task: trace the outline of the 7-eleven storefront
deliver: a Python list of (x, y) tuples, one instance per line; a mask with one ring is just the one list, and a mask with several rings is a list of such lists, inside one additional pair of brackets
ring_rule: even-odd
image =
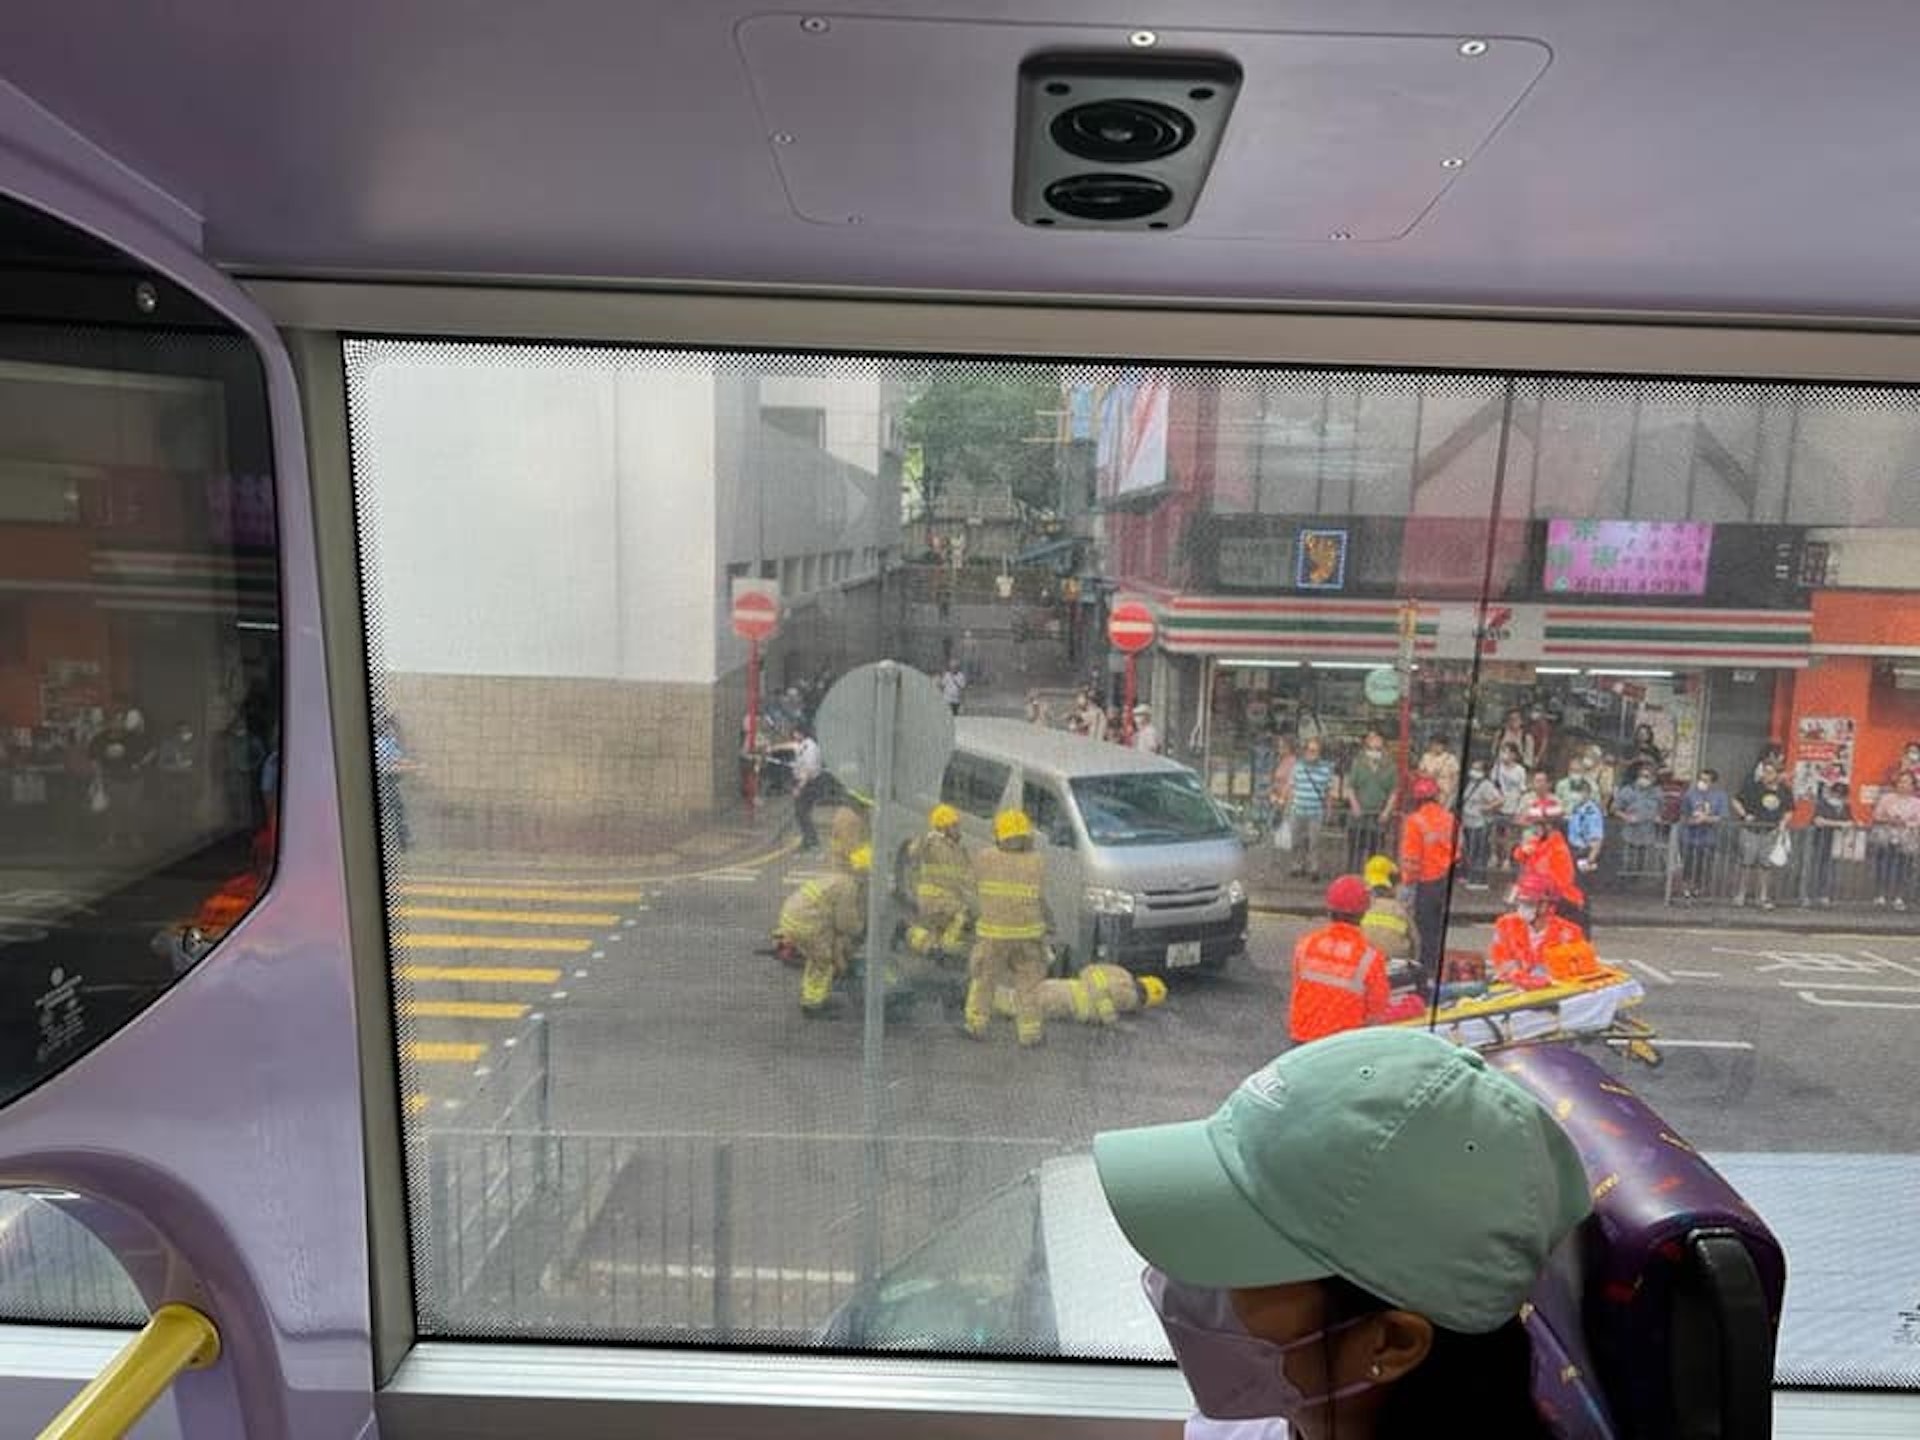
[[(1765, 741), (1777, 717), (1776, 696), (1810, 663), (1813, 612), (1600, 605), (1589, 601), (1578, 605), (1426, 603), (1415, 606), (1408, 714), (1415, 744), (1436, 733), (1457, 744), (1463, 727), (1472, 726), (1479, 749), (1510, 708), (1545, 710), (1561, 738), (1625, 747), (1641, 724), (1650, 725), (1675, 770), (1686, 773), (1707, 764), (1733, 777)], [(1369, 673), (1397, 664), (1404, 605), (1395, 601), (1279, 599), (1179, 595), (1158, 600), (1159, 652), (1154, 674), (1156, 699), (1176, 718), (1217, 793), (1238, 798), (1258, 785), (1261, 754), (1275, 734), (1318, 735), (1338, 758), (1375, 728), (1394, 740), (1401, 725), (1401, 705), (1368, 688)]]

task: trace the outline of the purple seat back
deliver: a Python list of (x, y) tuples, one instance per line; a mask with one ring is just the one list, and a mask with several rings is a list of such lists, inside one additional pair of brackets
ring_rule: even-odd
[[(1579, 1257), (1578, 1296), (1569, 1277), (1549, 1272), (1536, 1296), (1535, 1323), (1554, 1335), (1571, 1364), (1598, 1378), (1606, 1410), (1621, 1433), (1653, 1438), (1718, 1432), (1725, 1420), (1707, 1412), (1770, 1410), (1772, 1352), (1785, 1286), (1785, 1259), (1773, 1232), (1710, 1165), (1631, 1090), (1570, 1046), (1514, 1047), (1492, 1059), (1551, 1109), (1577, 1146), (1594, 1190), (1594, 1214), (1575, 1238)], [(1724, 1266), (1713, 1261), (1732, 1258), (1747, 1284), (1730, 1298), (1723, 1292)]]

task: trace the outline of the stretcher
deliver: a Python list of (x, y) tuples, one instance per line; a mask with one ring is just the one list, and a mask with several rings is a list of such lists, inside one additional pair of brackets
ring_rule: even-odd
[(1396, 1000), (1394, 1017), (1385, 1023), (1408, 1028), (1430, 1028), (1454, 1043), (1484, 1050), (1519, 1044), (1571, 1039), (1598, 1040), (1620, 1046), (1630, 1058), (1653, 1067), (1662, 1063), (1654, 1028), (1630, 1013), (1646, 996), (1641, 983), (1623, 970), (1602, 964), (1593, 974), (1530, 989), (1495, 981), (1479, 993), (1462, 993), (1479, 987), (1442, 986), (1443, 1003), (1431, 1013), (1424, 997), (1411, 993)]

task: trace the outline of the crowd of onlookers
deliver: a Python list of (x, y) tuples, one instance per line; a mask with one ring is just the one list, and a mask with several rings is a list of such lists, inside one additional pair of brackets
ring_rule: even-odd
[[(1542, 712), (1511, 710), (1497, 730), (1470, 745), (1463, 775), (1458, 733), (1435, 733), (1417, 751), (1409, 772), (1430, 778), (1461, 821), (1461, 881), (1470, 891), (1488, 888), (1495, 873), (1512, 870), (1512, 852), (1530, 826), (1543, 820), (1563, 832), (1583, 874), (1600, 888), (1660, 890), (1682, 904), (1709, 898), (1768, 909), (1792, 899), (1806, 906), (1832, 906), (1841, 862), (1856, 861), (1870, 882), (1860, 898), (1901, 911), (1920, 901), (1920, 741), (1911, 744), (1868, 804), (1858, 799), (1843, 769), (1828, 767), (1813, 777), (1810, 793), (1795, 795), (1782, 745), (1770, 742), (1741, 774), (1725, 778), (1712, 768), (1677, 774), (1650, 726), (1639, 726), (1630, 745), (1611, 746), (1577, 735), (1558, 734)], [(1268, 777), (1262, 807), (1283, 865), (1296, 877), (1314, 879), (1331, 870), (1357, 871), (1373, 853), (1390, 853), (1403, 798), (1398, 750), (1375, 730), (1339, 762), (1320, 733), (1271, 736), (1271, 754), (1255, 761)]]

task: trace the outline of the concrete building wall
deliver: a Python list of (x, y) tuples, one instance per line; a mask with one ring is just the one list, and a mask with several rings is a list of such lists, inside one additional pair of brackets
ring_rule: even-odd
[(792, 615), (768, 659), (779, 665), (843, 668), (877, 654), (877, 568), (898, 533), (897, 459), (883, 451), (882, 387), (875, 380), (822, 382), (783, 398), (830, 400), (832, 442), (822, 449), (764, 423), (762, 378), (732, 366), (601, 350), (544, 351), (399, 343), (364, 347), (353, 368), (356, 469), (362, 504), (367, 599), (376, 676), (420, 771), (404, 781), (420, 842), (461, 850), (516, 846), (638, 853), (657, 843), (663, 827), (693, 822), (734, 793), (746, 650), (726, 623), (732, 577), (766, 571), (787, 575)]

